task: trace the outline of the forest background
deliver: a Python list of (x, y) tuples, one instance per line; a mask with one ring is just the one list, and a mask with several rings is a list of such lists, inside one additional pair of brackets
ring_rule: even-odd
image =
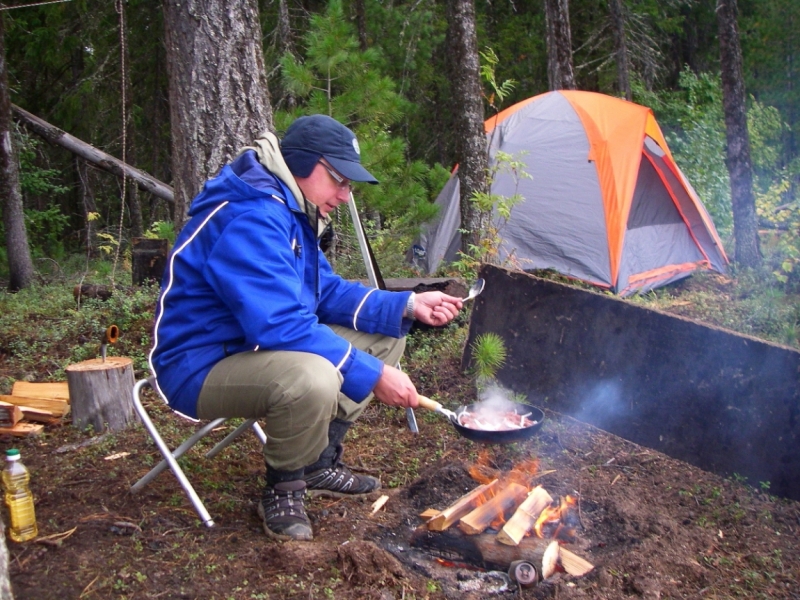
[[(291, 2), (260, 0), (258, 6), (273, 121), (279, 135), (297, 115), (319, 112), (334, 115), (357, 131), (368, 166), (384, 184), (356, 189), (384, 276), (413, 274), (402, 259), (421, 223), (433, 216), (432, 203), (458, 158), (452, 73), (448, 73), (446, 2), (427, 0), (408, 2), (373, 1)], [(75, 0), (3, 11), (9, 93), (13, 103), (112, 156), (119, 157), (164, 182), (172, 182), (170, 113), (162, 4), (156, 2)], [(691, 0), (572, 0), (568, 13), (575, 87), (630, 98), (653, 109), (678, 162), (710, 212), (731, 256), (733, 228), (715, 2)], [(82, 280), (127, 284), (131, 237), (148, 236), (172, 239), (182, 223), (172, 204), (105, 173), (57, 146), (50, 146), (17, 124), (13, 134), (19, 149), (20, 179), (29, 247), (41, 282), (76, 271)], [(765, 263), (760, 280), (776, 294), (796, 292), (800, 269), (800, 207), (797, 190), (800, 183), (800, 92), (797, 85), (800, 5), (790, 0), (738, 1), (738, 15), (754, 181), (753, 190)], [(548, 2), (477, 2), (474, 7), (484, 86), (484, 116), (554, 86), (548, 70)], [(788, 315), (777, 340), (797, 344), (798, 309)], [(620, 70), (619, 19), (623, 22), (626, 76)], [(8, 277), (6, 244), (0, 245), (0, 277)], [(346, 275), (352, 263), (346, 256), (337, 265)]]

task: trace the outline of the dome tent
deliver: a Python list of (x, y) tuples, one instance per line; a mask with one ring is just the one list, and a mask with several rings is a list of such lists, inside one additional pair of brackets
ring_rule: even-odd
[[(485, 121), (491, 161), (499, 149), (524, 163), (530, 177), (517, 180), (508, 173), (499, 173), (492, 184), (492, 193), (508, 197), (518, 192), (525, 199), (513, 208), (507, 222), (500, 228), (500, 261), (507, 259), (523, 270), (552, 269), (563, 274), (608, 289), (623, 296), (656, 288), (684, 277), (703, 267), (723, 273), (728, 260), (711, 218), (673, 158), (651, 109), (603, 94), (581, 91), (556, 91), (535, 96), (514, 105)], [(459, 182), (455, 171), (435, 202), (441, 207), (438, 218), (424, 228), (412, 251), (414, 264), (428, 273), (434, 272), (442, 261), (455, 260), (459, 242)]]

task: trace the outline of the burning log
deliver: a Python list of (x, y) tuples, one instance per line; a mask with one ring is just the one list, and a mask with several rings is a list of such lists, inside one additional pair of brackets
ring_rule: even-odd
[(481, 533), (495, 521), (500, 520), (504, 521), (528, 494), (528, 489), (524, 486), (517, 483), (511, 482), (493, 497), (476, 508), (460, 520), (458, 527), (467, 534), (473, 535)]
[(495, 479), (489, 483), (481, 485), (463, 496), (451, 506), (441, 512), (427, 523), (427, 528), (432, 531), (444, 531), (464, 516), (468, 514), (477, 506), (482, 502), (493, 497), (497, 493), (498, 481)]
[(575, 511), (571, 509), (577, 502), (574, 497), (567, 495), (552, 503), (544, 508), (534, 524), (533, 529), (538, 537), (559, 539), (563, 541), (574, 541), (575, 535), (576, 520)]
[(424, 549), (436, 555), (442, 555), (487, 569), (508, 570), (511, 564), (517, 561), (526, 561), (537, 567), (541, 574), (545, 572), (543, 563), (547, 552), (548, 574), (563, 571), (575, 577), (583, 576), (594, 568), (591, 563), (562, 547), (556, 541), (549, 541), (534, 537), (525, 537), (518, 545), (512, 546), (497, 543), (496, 536), (488, 533), (473, 535), (466, 535), (454, 528), (437, 534), (421, 528), (413, 535), (411, 541), (412, 546)]
[(529, 493), (527, 498), (520, 504), (513, 516), (504, 526), (497, 536), (497, 540), (501, 543), (509, 545), (518, 545), (522, 539), (533, 527), (542, 511), (553, 502), (553, 498), (540, 486), (538, 486)]

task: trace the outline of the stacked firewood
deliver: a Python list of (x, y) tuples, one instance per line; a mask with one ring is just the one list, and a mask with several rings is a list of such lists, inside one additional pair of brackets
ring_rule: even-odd
[(70, 411), (68, 382), (40, 383), (32, 383), (19, 381), (14, 383), (11, 395), (0, 395), (0, 435), (9, 435), (17, 437), (35, 436), (41, 433), (45, 425), (60, 424)]

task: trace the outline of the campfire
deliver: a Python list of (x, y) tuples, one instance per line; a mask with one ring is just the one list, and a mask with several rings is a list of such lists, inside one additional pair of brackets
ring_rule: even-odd
[(480, 567), (507, 570), (511, 579), (522, 585), (532, 585), (561, 571), (579, 578), (594, 569), (592, 564), (562, 546), (576, 541), (580, 522), (577, 497), (568, 495), (554, 499), (541, 485), (534, 485), (534, 481), (544, 473), (538, 473), (538, 461), (525, 461), (504, 475), (488, 467), (484, 457), (469, 469), (470, 475), (480, 484), (445, 509), (428, 509), (419, 516), (425, 521), (414, 534), (412, 544), (439, 556), (440, 563), (462, 566), (473, 565)]

